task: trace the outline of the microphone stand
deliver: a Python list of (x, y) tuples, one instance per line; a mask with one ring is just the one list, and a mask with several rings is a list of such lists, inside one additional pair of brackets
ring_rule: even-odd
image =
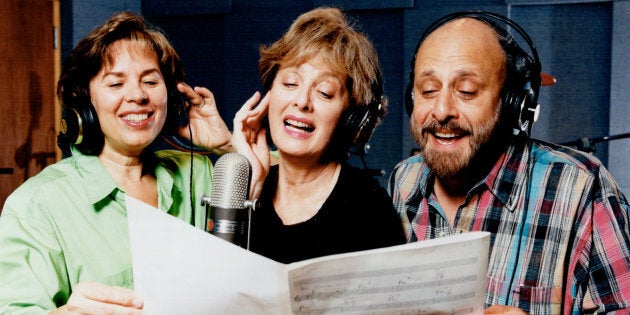
[(363, 171), (372, 177), (379, 177), (385, 175), (385, 169), (377, 169), (369, 168), (365, 160), (365, 157), (370, 148), (369, 143), (365, 143), (367, 144), (352, 147), (349, 149), (349, 153), (359, 157), (362, 163), (363, 167)]
[(592, 138), (585, 138), (587, 137), (580, 138), (574, 141), (560, 143), (560, 145), (569, 146), (574, 146), (579, 150), (584, 152), (591, 153), (595, 152), (595, 147), (593, 146), (597, 143), (620, 139), (630, 138), (630, 133), (626, 133), (622, 134), (615, 135)]

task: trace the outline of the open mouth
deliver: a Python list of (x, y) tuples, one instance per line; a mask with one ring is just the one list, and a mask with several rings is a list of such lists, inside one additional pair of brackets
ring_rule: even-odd
[(462, 138), (466, 135), (466, 133), (458, 132), (443, 132), (433, 131), (435, 132), (431, 132), (431, 133), (434, 137), (438, 143), (445, 145), (451, 144), (456, 141)]
[(138, 123), (143, 121), (149, 118), (151, 114), (147, 113), (143, 113), (141, 114), (129, 114), (122, 117), (123, 120), (134, 123)]
[(312, 126), (303, 122), (298, 121), (289, 119), (288, 119), (284, 121), (285, 128), (286, 127), (290, 129), (303, 133), (308, 133), (313, 132), (315, 128)]

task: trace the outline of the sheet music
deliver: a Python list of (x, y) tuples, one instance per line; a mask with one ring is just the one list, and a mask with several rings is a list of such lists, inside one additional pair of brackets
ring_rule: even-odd
[[(387, 251), (377, 251), (370, 255), (353, 256), (311, 263), (289, 271), (291, 301), (294, 314), (343, 314), (347, 313), (376, 314), (482, 314), (484, 306), (485, 279), (487, 264), (488, 244), (484, 234), (476, 235), (468, 233), (459, 237), (414, 243), (419, 250), (393, 250), (401, 246), (391, 248)], [(409, 247), (414, 245), (409, 244), (401, 247)]]
[(135, 288), (136, 293), (144, 300), (146, 314), (413, 314), (483, 314), (484, 293), (489, 241), (489, 233), (479, 232), (460, 234), (455, 236), (373, 250), (322, 257), (286, 265), (276, 262), (215, 237), (161, 211), (127, 196), (127, 206)]

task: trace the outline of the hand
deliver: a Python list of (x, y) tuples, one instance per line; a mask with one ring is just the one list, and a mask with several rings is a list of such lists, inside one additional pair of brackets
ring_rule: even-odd
[(129, 289), (104, 285), (99, 283), (84, 282), (77, 285), (74, 289), (66, 305), (59, 308), (49, 314), (62, 314), (142, 314), (143, 305), (143, 301), (135, 295), (134, 291)]
[(269, 172), (270, 162), (269, 149), (266, 140), (266, 129), (261, 126), (262, 119), (267, 116), (269, 103), (269, 96), (268, 94), (260, 101), (261, 94), (257, 91), (241, 108), (235, 115), (233, 122), (234, 129), (233, 132), (232, 143), (237, 152), (245, 156), (249, 161), (252, 167), (252, 177), (250, 185), (250, 199), (257, 199), (261, 193), (264, 180)]
[(224, 121), (219, 114), (212, 92), (206, 88), (202, 87), (191, 87), (185, 83), (181, 82), (177, 84), (177, 88), (187, 99), (189, 106), (188, 111), (189, 123), (193, 133), (194, 141), (190, 136), (188, 126), (181, 127), (178, 131), (179, 135), (191, 141), (198, 146), (203, 147), (216, 154), (220, 155), (233, 150), (231, 144), (231, 134)]
[(496, 314), (517, 315), (527, 315), (527, 313), (526, 313), (520, 309), (515, 307), (502, 305), (494, 305), (484, 310), (484, 314)]

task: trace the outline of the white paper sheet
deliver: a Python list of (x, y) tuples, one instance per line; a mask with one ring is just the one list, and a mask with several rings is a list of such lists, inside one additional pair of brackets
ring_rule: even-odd
[(166, 314), (288, 314), (288, 304), (279, 300), (288, 298), (285, 265), (250, 252), (198, 229), (135, 199), (127, 197), (127, 207), (132, 255), (135, 292), (145, 301), (145, 311), (150, 315)]

